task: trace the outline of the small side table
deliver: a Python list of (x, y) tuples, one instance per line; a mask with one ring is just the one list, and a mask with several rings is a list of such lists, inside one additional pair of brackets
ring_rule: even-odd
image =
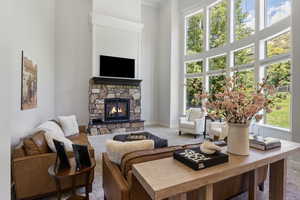
[[(89, 200), (89, 194), (88, 189), (91, 171), (95, 168), (96, 164), (95, 160), (91, 157), (91, 163), (92, 163), (91, 167), (85, 168), (81, 170), (77, 171), (76, 170), (76, 163), (74, 158), (71, 158), (70, 161), (71, 168), (69, 169), (59, 170), (57, 171), (54, 164), (49, 167), (48, 171), (49, 175), (53, 177), (55, 181), (57, 190), (57, 200), (61, 200), (62, 193), (61, 182), (62, 179), (71, 178), (72, 180), (72, 195), (66, 200)], [(87, 175), (86, 176), (85, 188), (85, 192), (86, 196), (85, 197), (83, 196), (77, 195), (75, 190), (76, 188), (76, 177), (83, 174)]]

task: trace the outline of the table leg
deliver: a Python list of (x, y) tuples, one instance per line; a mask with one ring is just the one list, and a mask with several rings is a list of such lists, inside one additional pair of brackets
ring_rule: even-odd
[(57, 195), (57, 199), (60, 200), (61, 200), (61, 194), (62, 196), (61, 188), (61, 184), (59, 178), (54, 178), (54, 179), (56, 183)]
[(249, 172), (249, 183), (248, 198), (250, 200), (256, 200), (256, 195), (258, 183), (257, 185), (257, 175), (256, 170), (253, 170)]
[(187, 198), (185, 193), (184, 193), (182, 194), (181, 194), (168, 198), (168, 200), (186, 200)]
[(76, 193), (76, 189), (75, 191), (76, 185), (76, 176), (73, 176), (72, 179), (72, 195), (74, 195), (75, 197)]
[(206, 186), (205, 189), (205, 200), (213, 200), (213, 184), (210, 184)]
[(286, 159), (283, 159), (281, 160), (270, 164), (270, 178), (269, 199), (272, 200), (285, 200), (285, 189), (286, 183), (287, 167), (287, 163)]
[(89, 188), (88, 190), (90, 180), (90, 176), (91, 172), (89, 170), (86, 174), (86, 186), (85, 187), (86, 199), (89, 200)]

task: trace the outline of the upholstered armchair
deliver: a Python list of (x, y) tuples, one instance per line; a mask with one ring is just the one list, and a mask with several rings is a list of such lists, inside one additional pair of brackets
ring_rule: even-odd
[(226, 138), (228, 134), (228, 126), (226, 122), (212, 121), (214, 122), (209, 122), (207, 125), (207, 132), (210, 138), (214, 138), (214, 136), (218, 137), (220, 141), (221, 140), (222, 140)]
[(180, 117), (179, 122), (179, 135), (183, 134), (184, 133), (189, 133), (195, 135), (195, 138), (200, 135), (202, 135), (204, 131), (205, 121), (205, 115), (201, 108), (189, 108), (191, 109), (187, 110), (186, 114), (184, 117)]

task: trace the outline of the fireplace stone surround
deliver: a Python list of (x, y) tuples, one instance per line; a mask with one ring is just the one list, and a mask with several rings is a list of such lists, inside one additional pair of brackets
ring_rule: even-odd
[[(89, 120), (90, 118), (89, 129), (91, 135), (97, 135), (108, 134), (118, 132), (126, 132), (144, 130), (144, 120), (141, 120), (141, 85), (140, 87), (141, 80), (135, 79), (105, 78), (107, 77), (93, 77), (89, 83)], [(128, 101), (129, 102), (128, 109), (128, 118), (124, 117), (124, 112), (119, 114), (123, 117), (119, 118), (108, 118), (105, 115), (106, 112), (105, 103), (112, 101), (117, 104), (117, 100), (120, 100), (120, 103)], [(117, 108), (114, 108), (114, 112), (118, 112)], [(125, 108), (120, 108), (120, 112)]]

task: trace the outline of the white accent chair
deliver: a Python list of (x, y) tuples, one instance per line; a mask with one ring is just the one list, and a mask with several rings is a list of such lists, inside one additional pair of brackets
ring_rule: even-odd
[(195, 135), (195, 138), (200, 135), (202, 135), (205, 129), (204, 130), (205, 122), (205, 114), (202, 110), (201, 108), (189, 108), (191, 109), (187, 110), (186, 115), (185, 117), (180, 117), (179, 122), (179, 135), (183, 134), (184, 133), (189, 133)]
[(228, 135), (228, 126), (226, 122), (222, 122), (214, 121), (213, 122), (209, 122), (207, 125), (207, 133), (209, 137), (213, 139), (214, 137), (215, 136), (216, 136), (221, 140), (225, 139)]

